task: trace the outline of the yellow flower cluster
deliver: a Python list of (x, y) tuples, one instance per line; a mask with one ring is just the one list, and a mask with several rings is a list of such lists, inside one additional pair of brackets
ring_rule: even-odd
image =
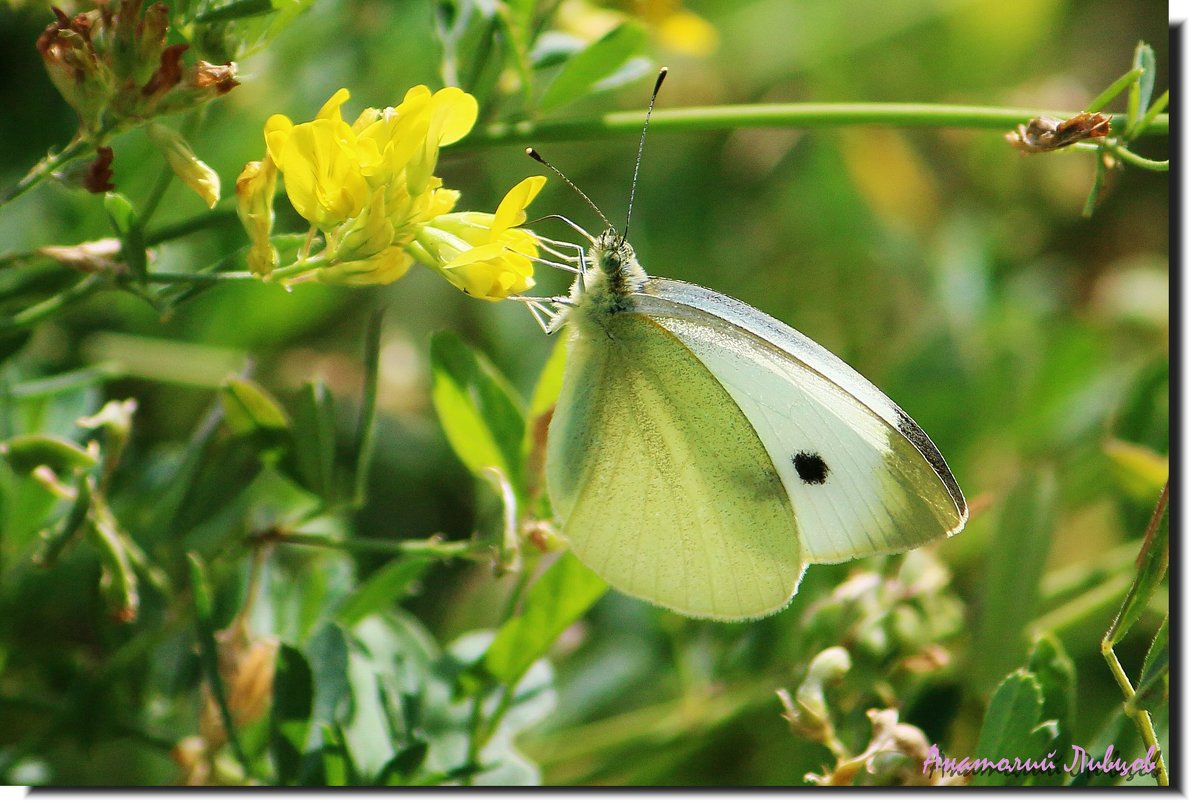
[(452, 86), (432, 93), (426, 86), (415, 86), (396, 108), (366, 109), (349, 126), (339, 111), (350, 95), (344, 88), (334, 94), (311, 122), (296, 124), (283, 115), (270, 116), (265, 125), (266, 158), (246, 165), (237, 182), (238, 211), (252, 244), (248, 257), (249, 268), (262, 276), (272, 273), (279, 259), (270, 241), (273, 222), (272, 202), (278, 174), (283, 178), (287, 196), (297, 212), (324, 235), (325, 249), (303, 262), (319, 281), (355, 285), (390, 283), (402, 277), (416, 260), (434, 269), (465, 292), (484, 299), (498, 300), (533, 287), (533, 260), (538, 254), (539, 241), (532, 232), (517, 227), (526, 220), (525, 209), (546, 182), (540, 175), (523, 180), (508, 193), (495, 213), (452, 212), (460, 196), (434, 175), (440, 148), (462, 139), (474, 126), (478, 111), (474, 97)]

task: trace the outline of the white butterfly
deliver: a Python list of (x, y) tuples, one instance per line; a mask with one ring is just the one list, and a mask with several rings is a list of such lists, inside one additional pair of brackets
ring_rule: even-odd
[(961, 530), (969, 516), (963, 494), (939, 451), (914, 421), (867, 380), (815, 342), (749, 305), (693, 284), (648, 277), (620, 233), (608, 229), (579, 260), (581, 270), (568, 298), (558, 298), (546, 327), (570, 332), (563, 386), (548, 432), (546, 473), (549, 495), (575, 556), (616, 589), (689, 616), (725, 620), (757, 618), (780, 610), (792, 599), (806, 565), (907, 550)]

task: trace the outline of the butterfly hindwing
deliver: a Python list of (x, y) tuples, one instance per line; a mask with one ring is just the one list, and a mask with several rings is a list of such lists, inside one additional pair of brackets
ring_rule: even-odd
[(743, 412), (779, 472), (797, 520), (804, 559), (809, 562), (835, 562), (866, 555), (907, 550), (960, 529), (967, 518), (966, 502), (941, 455), (922, 430), (879, 390), (827, 350), (782, 323), (741, 302), (692, 284), (653, 278), (634, 299), (636, 309), (678, 338), (711, 372)]
[(804, 567), (795, 517), (781, 477), (759, 436), (725, 388), (682, 341), (643, 315), (627, 312), (608, 316), (602, 327), (578, 327), (573, 331), (561, 395), (548, 434), (547, 477), (553, 506), (564, 523), (563, 531), (577, 557), (618, 590), (691, 616), (729, 620), (759, 617), (782, 608), (794, 593)]

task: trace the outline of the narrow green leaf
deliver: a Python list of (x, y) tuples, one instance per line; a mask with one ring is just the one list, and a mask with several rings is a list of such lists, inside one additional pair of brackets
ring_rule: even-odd
[[(996, 688), (989, 703), (974, 752), (981, 757), (996, 761), (1005, 758), (1015, 758), (1039, 760), (1047, 755), (1050, 731), (1039, 728), (1043, 705), (1042, 692), (1036, 676), (1020, 668), (1008, 675)], [(979, 786), (1001, 786), (1020, 783), (1029, 777), (991, 772), (974, 776), (971, 784)]]
[(372, 574), (356, 588), (336, 612), (336, 618), (349, 629), (368, 616), (384, 609), (402, 599), (409, 591), (412, 584), (420, 579), (434, 561), (427, 559), (414, 557), (393, 560)]
[(336, 439), (334, 400), (323, 382), (307, 382), (299, 394), (294, 413), (293, 442), (293, 472), (302, 485), (328, 503), (333, 501), (335, 492), (334, 475), (334, 463)]
[(1040, 583), (1051, 542), (1056, 502), (1056, 484), (1053, 474), (1047, 470), (1026, 471), (1005, 497), (997, 525), (996, 536), (988, 553), (980, 617), (977, 623), (974, 652), (982, 655), (974, 675), (977, 688), (983, 690), (992, 686), (1016, 665), (1020, 665), (1025, 653), (1027, 624), (1035, 613)]
[(1134, 68), (1122, 75), (1085, 107), (1084, 111), (1090, 113), (1099, 112), (1123, 91), (1132, 85), (1142, 73), (1141, 68)]
[(603, 80), (614, 74), (632, 57), (642, 52), (647, 39), (645, 32), (635, 24), (626, 23), (617, 27), (570, 59), (546, 90), (540, 102), (541, 110), (550, 110), (587, 94)]
[(1132, 706), (1153, 712), (1167, 702), (1169, 697), (1168, 683), (1169, 669), (1169, 614), (1163, 621), (1148, 651), (1143, 664), (1142, 671), (1135, 690), (1135, 696)]
[(0, 453), (17, 473), (28, 473), (41, 466), (47, 466), (59, 474), (68, 474), (76, 470), (89, 470), (98, 464), (96, 455), (80, 447), (75, 443), (62, 437), (40, 434), (22, 434), (10, 438), (0, 444)]
[(583, 615), (608, 590), (605, 582), (580, 563), (571, 553), (565, 553), (539, 577), (527, 594), (523, 612), (502, 624), (485, 655), (484, 666), (491, 675), (501, 682), (511, 686), (517, 683), (534, 661), (543, 656), (551, 645), (564, 630)]
[(1156, 69), (1156, 59), (1153, 49), (1144, 42), (1139, 42), (1135, 50), (1133, 68), (1142, 72), (1136, 81), (1130, 86), (1127, 110), (1127, 117), (1126, 136), (1132, 135), (1137, 129), (1137, 125), (1148, 109), (1154, 86)]
[(524, 492), (520, 453), (525, 424), (519, 404), (506, 382), (495, 369), (463, 343), (454, 333), (444, 331), (434, 335), (431, 344), (431, 360), (433, 375), (432, 398), (445, 434), (454, 451), (473, 474), (481, 478), (485, 467), (495, 467), (510, 480), (520, 496)]
[(283, 431), (289, 428), (290, 423), (281, 405), (259, 385), (247, 379), (233, 378), (226, 381), (220, 392), (220, 398), (223, 405), (225, 420), (234, 434), (244, 436), (260, 432), (271, 433)]
[(1165, 575), (1169, 560), (1168, 540), (1169, 527), (1166, 521), (1166, 505), (1167, 493), (1164, 491), (1156, 508), (1142, 546), (1141, 563), (1117, 616), (1104, 638), (1111, 645), (1117, 644), (1137, 621), (1148, 605), (1151, 598)]
[(1165, 90), (1159, 97), (1142, 116), (1135, 128), (1129, 132), (1131, 137), (1135, 137), (1145, 132), (1157, 116), (1167, 109), (1169, 102), (1169, 90)]
[(291, 646), (283, 644), (277, 653), (273, 690), (273, 699), (270, 722), (270, 750), (277, 773), (277, 785), (291, 785), (299, 779), (303, 752), (310, 728), (313, 705), (313, 677), (310, 667), (301, 653)]
[(110, 514), (95, 514), (91, 521), (90, 531), (93, 542), (99, 551), (101, 568), (100, 588), (109, 611), (113, 618), (125, 623), (134, 622), (138, 614), (140, 603), (137, 578), (123, 537)]

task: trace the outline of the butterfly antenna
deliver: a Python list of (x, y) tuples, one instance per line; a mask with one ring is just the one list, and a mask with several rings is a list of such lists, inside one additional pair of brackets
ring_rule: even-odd
[(527, 147), (525, 153), (532, 159), (545, 166), (556, 174), (572, 189), (591, 207), (604, 223), (607, 229), (614, 228), (608, 219), (594, 202), (572, 181), (556, 167), (545, 159), (541, 154), (532, 147)]
[(645, 142), (650, 120), (659, 91), (668, 73), (668, 68), (662, 67), (659, 71), (650, 100), (641, 134), (631, 185), (624, 232), (620, 238), (623, 243), (628, 235), (634, 201)]

